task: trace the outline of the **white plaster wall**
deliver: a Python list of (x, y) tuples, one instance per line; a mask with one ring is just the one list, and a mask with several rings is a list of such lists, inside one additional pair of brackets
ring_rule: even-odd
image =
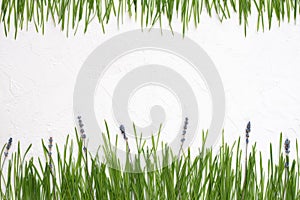
[[(292, 148), (294, 148), (294, 140), (300, 137), (300, 25), (288, 24), (283, 23), (279, 29), (275, 23), (271, 31), (256, 32), (256, 18), (250, 21), (247, 37), (244, 37), (243, 27), (238, 26), (237, 16), (233, 16), (230, 20), (221, 23), (215, 18), (211, 19), (206, 17), (202, 17), (202, 23), (198, 29), (190, 28), (187, 36), (197, 42), (210, 56), (218, 69), (224, 84), (227, 102), (225, 123), (224, 127), (227, 141), (231, 142), (240, 136), (244, 137), (244, 131), (247, 121), (251, 120), (253, 126), (250, 140), (257, 142), (258, 149), (267, 154), (269, 141), (275, 143), (275, 149), (281, 132), (292, 140)], [(15, 140), (20, 140), (23, 146), (33, 142), (35, 151), (31, 154), (37, 155), (41, 154), (40, 140), (53, 136), (58, 143), (62, 144), (67, 134), (74, 135), (74, 125), (72, 105), (73, 99), (73, 90), (77, 74), (84, 61), (91, 52), (104, 41), (122, 32), (139, 28), (139, 24), (127, 19), (120, 29), (117, 28), (116, 23), (112, 21), (106, 28), (106, 34), (102, 34), (100, 28), (97, 23), (92, 23), (85, 35), (80, 32), (75, 36), (71, 35), (67, 38), (65, 33), (50, 23), (46, 26), (45, 35), (37, 34), (32, 26), (28, 31), (20, 32), (16, 41), (11, 34), (8, 38), (0, 33), (0, 143), (1, 147), (10, 136)], [(173, 22), (174, 30), (181, 32), (180, 22)]]

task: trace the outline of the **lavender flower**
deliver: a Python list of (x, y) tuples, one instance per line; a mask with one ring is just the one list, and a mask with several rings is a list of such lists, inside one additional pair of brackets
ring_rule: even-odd
[(132, 162), (132, 160), (130, 152), (130, 147), (128, 141), (128, 137), (127, 137), (124, 125), (120, 125), (119, 130), (120, 128), (121, 134), (122, 134), (124, 139), (126, 143), (127, 150), (128, 152), (126, 153), (129, 153), (129, 160), (131, 164)]
[(11, 148), (12, 144), (12, 138), (9, 138), (8, 142), (6, 146), (6, 149), (4, 153), (5, 158), (8, 156), (10, 148)]
[(80, 135), (82, 142), (83, 140), (83, 151), (86, 152), (87, 152), (86, 141), (86, 136), (84, 128), (83, 130), (84, 125), (82, 119), (82, 118), (83, 117), (79, 116), (76, 118), (78, 119), (78, 123), (80, 128), (80, 132), (81, 136)]
[(48, 151), (49, 163), (49, 167), (52, 172), (53, 165), (52, 167), (52, 153), (53, 141), (53, 137), (50, 137), (48, 141), (49, 141), (48, 147)]
[(130, 149), (128, 143), (128, 137), (127, 137), (124, 125), (120, 125), (119, 130), (120, 128), (121, 133), (123, 136), (123, 138), (126, 142), (127, 148), (128, 146), (128, 150), (130, 153)]
[(287, 161), (285, 164), (285, 168), (289, 168), (289, 163)]
[(290, 152), (290, 140), (287, 138), (285, 141), (284, 145), (285, 149), (285, 153), (288, 155)]
[[(288, 184), (289, 178), (289, 161), (290, 145), (290, 140), (287, 138), (284, 143), (284, 147), (286, 156), (286, 160), (284, 161), (286, 161), (284, 165), (285, 167), (285, 184)], [(282, 199), (287, 199), (286, 196), (287, 192), (287, 188), (285, 186), (284, 194), (284, 198)]]
[(120, 125), (120, 130), (123, 135), (125, 133), (125, 129), (124, 125)]
[(288, 158), (290, 151), (290, 140), (287, 138), (284, 143), (284, 146), (287, 159), (286, 158), (285, 168), (288, 168), (289, 166), (289, 162)]
[(53, 145), (53, 137), (50, 137), (48, 141), (49, 141), (49, 145), (48, 146), (50, 150), (52, 149)]
[[(245, 188), (247, 181), (247, 169), (248, 157), (247, 159), (248, 151), (249, 135), (249, 134), (251, 131), (251, 125), (250, 121), (249, 121), (246, 127), (246, 131), (245, 129), (246, 135), (246, 145), (245, 160), (245, 167), (244, 178), (245, 176), (244, 181), (244, 185), (243, 187)], [(245, 194), (245, 190), (243, 190), (242, 196), (242, 200), (244, 200)]]
[(182, 150), (183, 145), (185, 141), (185, 136), (187, 132), (188, 119), (186, 116), (185, 120), (182, 133), (182, 137), (180, 141), (181, 141), (181, 146), (178, 154), (178, 158), (180, 155), (180, 153)]
[(125, 128), (123, 125), (120, 125), (120, 129), (121, 133), (123, 136), (124, 140), (126, 140), (127, 142), (128, 138), (126, 135)]
[(49, 147), (52, 148), (53, 142), (53, 138), (51, 136), (49, 139)]
[(246, 142), (248, 145), (249, 141), (249, 134), (251, 131), (251, 125), (250, 121), (249, 121), (246, 128)]
[(182, 137), (181, 142), (183, 143), (185, 140), (185, 136), (187, 132), (188, 119), (186, 116), (185, 120), (182, 133)]

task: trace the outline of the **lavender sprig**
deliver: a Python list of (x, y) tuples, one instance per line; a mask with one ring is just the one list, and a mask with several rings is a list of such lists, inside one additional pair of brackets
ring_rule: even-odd
[[(284, 147), (286, 156), (285, 169), (285, 183), (286, 185), (288, 184), (289, 174), (289, 161), (290, 145), (290, 140), (287, 138), (284, 143)], [(284, 193), (284, 197), (283, 199), (285, 200), (286, 198), (287, 191), (287, 187), (285, 186)]]
[(9, 138), (8, 142), (6, 146), (6, 151), (5, 149), (4, 156), (5, 156), (4, 159), (6, 159), (8, 157), (9, 151), (12, 145), (12, 138)]
[(186, 139), (185, 140), (185, 136), (187, 132), (188, 118), (187, 116), (185, 119), (185, 120), (182, 133), (182, 137), (180, 141), (181, 141), (181, 144), (180, 149), (178, 155), (178, 159), (183, 148), (184, 143)]
[(246, 135), (246, 145), (245, 160), (245, 167), (244, 182), (244, 187), (242, 195), (242, 200), (244, 200), (245, 194), (245, 188), (247, 181), (247, 159), (248, 161), (247, 157), (248, 151), (249, 138), (249, 134), (251, 131), (251, 125), (250, 121), (249, 121), (246, 127), (246, 131), (245, 129)]
[[(48, 154), (49, 164), (48, 164), (52, 178), (52, 181), (55, 182), (55, 174), (53, 166), (52, 152), (53, 144), (53, 137), (49, 137), (48, 142), (49, 142), (48, 145)], [(56, 200), (56, 195), (55, 186), (53, 186), (53, 199)]]
[(130, 152), (130, 147), (128, 141), (128, 137), (127, 137), (124, 125), (120, 125), (119, 129), (120, 129), (122, 135), (124, 140), (125, 140), (128, 153), (127, 151), (128, 154), (129, 152), (129, 160), (131, 164), (132, 162), (132, 160)]
[(119, 130), (120, 128), (121, 134), (123, 135), (123, 139), (127, 142), (126, 143), (128, 149), (128, 152), (130, 152), (130, 150), (128, 142), (128, 137), (127, 137), (124, 125), (120, 125)]
[(249, 121), (246, 128), (246, 142), (248, 145), (249, 141), (249, 134), (251, 130), (251, 125), (250, 121)]
[(52, 162), (52, 153), (53, 141), (53, 137), (50, 137), (49, 140), (48, 151), (49, 163), (49, 167), (52, 172), (53, 167)]
[(82, 118), (83, 117), (79, 116), (77, 117), (80, 129), (81, 141), (82, 139), (83, 145), (83, 150), (86, 154), (87, 153), (86, 140), (86, 136), (84, 128), (83, 129), (84, 125), (82, 119)]
[[(181, 141), (181, 145), (178, 153), (178, 161), (180, 161), (180, 155), (183, 150), (183, 146), (185, 141), (185, 137), (187, 132), (188, 118), (189, 117), (185, 117), (185, 119), (182, 133), (182, 137), (180, 141)], [(178, 194), (180, 200), (181, 198), (181, 194), (180, 185), (178, 188)]]
[(125, 129), (124, 125), (120, 125), (120, 129), (121, 133), (122, 134), (125, 141), (128, 141), (128, 137), (126, 135)]
[[(86, 175), (89, 175), (88, 158), (87, 146), (87, 142), (86, 139), (87, 139), (84, 128), (83, 128), (84, 126), (81, 115), (76, 118), (78, 119), (78, 123), (80, 128), (80, 135), (83, 146), (84, 157), (85, 159), (84, 158), (85, 164), (85, 171)], [(88, 184), (91, 189), (91, 186), (89, 182)], [(93, 191), (89, 191), (92, 193), (93, 193)]]
[[(0, 165), (1, 169), (2, 169), (4, 165), (9, 154), (9, 149), (10, 151), (12, 144), (12, 140), (13, 142), (12, 138), (9, 138), (8, 143), (6, 145), (6, 149), (5, 147), (3, 162), (1, 166)], [(0, 173), (1, 175), (2, 177), (2, 173)]]
[(290, 151), (290, 140), (287, 138), (284, 143), (285, 152), (287, 159), (286, 158), (285, 168), (289, 168), (289, 160), (288, 159)]

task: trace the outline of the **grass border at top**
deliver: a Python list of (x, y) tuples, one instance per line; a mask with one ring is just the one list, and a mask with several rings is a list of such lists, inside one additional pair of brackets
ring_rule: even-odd
[(82, 26), (85, 34), (91, 21), (97, 20), (103, 33), (105, 33), (105, 25), (108, 24), (112, 17), (116, 17), (118, 26), (122, 23), (125, 15), (127, 15), (140, 23), (142, 29), (147, 27), (150, 28), (157, 24), (162, 27), (163, 21), (167, 21), (170, 28), (173, 32), (172, 25), (174, 18), (180, 19), (182, 26), (182, 34), (184, 35), (192, 24), (197, 28), (201, 21), (201, 16), (205, 13), (212, 17), (217, 16), (221, 22), (232, 17), (234, 13), (238, 18), (238, 23), (244, 27), (244, 32), (246, 37), (249, 18), (254, 15), (257, 17), (257, 30), (265, 30), (265, 27), (271, 29), (274, 18), (279, 25), (286, 20), (290, 23), (293, 19), (295, 23), (300, 13), (300, 0), (204, 0), (108, 0), (9, 0), (1, 0), (0, 19), (0, 24), (2, 25), (5, 36), (14, 29), (14, 36), (16, 39), (19, 30), (28, 29), (29, 24), (34, 24), (36, 31), (44, 34), (45, 30), (45, 24), (50, 21), (61, 28), (61, 31), (65, 31), (68, 36), (71, 29), (75, 35), (79, 27)]

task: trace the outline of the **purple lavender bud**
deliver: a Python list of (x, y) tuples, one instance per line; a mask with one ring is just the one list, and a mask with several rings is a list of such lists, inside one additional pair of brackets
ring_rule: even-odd
[(11, 143), (8, 143), (6, 147), (7, 150), (9, 150), (11, 146)]
[(52, 152), (50, 151), (49, 150), (48, 154), (51, 158), (52, 155)]
[(287, 161), (285, 164), (285, 168), (288, 168), (289, 167), (289, 163)]
[(246, 128), (246, 133), (250, 133), (251, 129), (251, 125), (250, 121), (249, 121)]
[(290, 153), (290, 140), (287, 138), (285, 141), (284, 145), (285, 147), (285, 153), (288, 154)]
[(6, 148), (8, 151), (11, 147), (12, 143), (12, 138), (9, 138)]
[(51, 144), (49, 144), (48, 147), (50, 149), (54, 146)]
[(246, 128), (246, 144), (250, 143), (249, 142), (249, 134), (251, 130), (251, 125), (250, 121), (249, 121)]
[(81, 116), (78, 116), (77, 119), (80, 120), (81, 118)]
[(285, 153), (288, 154), (291, 152), (288, 150), (286, 150)]
[(81, 129), (84, 125), (85, 124), (79, 124), (79, 125)]
[(4, 156), (7, 157), (8, 156), (8, 152), (4, 152)]
[(119, 125), (121, 126), (119, 127), (122, 134), (126, 133), (125, 132), (125, 127), (123, 125)]
[(83, 135), (84, 131), (85, 133), (84, 129), (80, 129), (80, 131)]
[(87, 150), (87, 148), (85, 147), (83, 147), (83, 151), (86, 152)]
[(81, 137), (82, 139), (86, 139), (86, 134), (82, 134)]
[(185, 140), (185, 136), (187, 132), (188, 118), (187, 117), (185, 118), (184, 127), (183, 128), (181, 142), (182, 144), (182, 146)]
[(51, 136), (49, 139), (49, 140), (50, 145), (53, 141), (53, 138)]
[(186, 116), (183, 129), (186, 130), (187, 130), (188, 120), (188, 118)]
[(290, 140), (287, 138), (285, 141), (285, 145), (288, 146), (290, 145)]

